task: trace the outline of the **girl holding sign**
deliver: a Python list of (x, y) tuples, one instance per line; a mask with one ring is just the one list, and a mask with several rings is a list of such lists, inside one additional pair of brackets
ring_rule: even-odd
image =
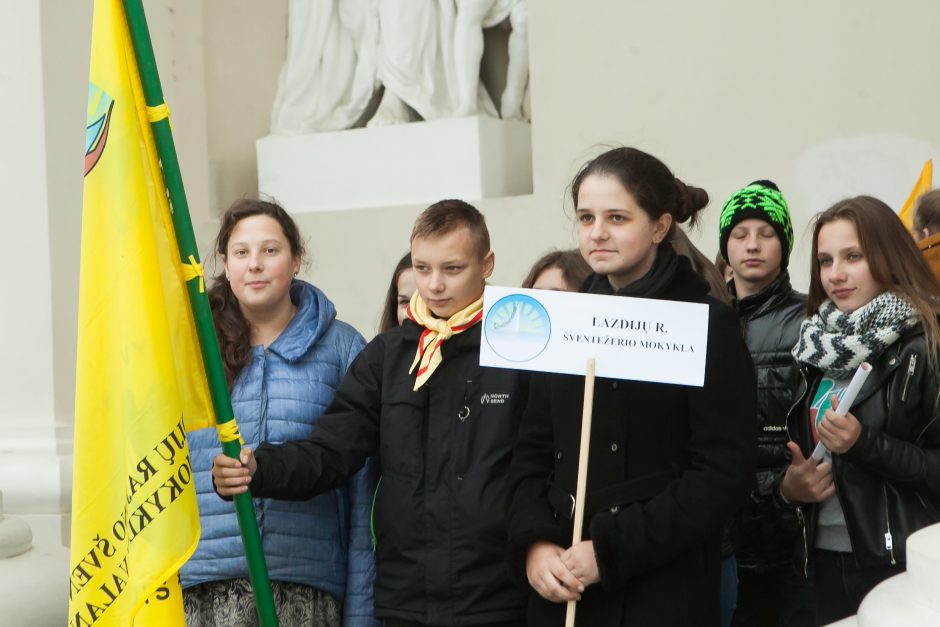
[[(937, 318), (940, 287), (901, 222), (889, 207), (873, 197), (862, 196), (839, 202), (818, 216), (814, 229), (808, 311), (794, 354), (804, 375), (799, 395), (788, 420), (792, 461), (781, 481), (780, 492), (786, 501), (796, 504), (804, 529), (799, 546), (804, 568), (810, 551), (815, 562), (817, 621), (822, 625), (855, 614), (863, 597), (879, 582), (904, 570), (906, 541), (911, 532), (940, 521), (940, 421), (938, 417), (938, 354), (940, 335)], [(861, 363), (871, 363), (871, 372), (849, 412), (841, 416), (833, 409)], [(819, 464), (808, 457), (819, 441), (831, 452)]]
[(578, 625), (718, 625), (719, 545), (723, 523), (748, 493), (755, 466), (756, 408), (754, 371), (733, 310), (708, 295), (709, 286), (668, 242), (676, 223), (692, 220), (709, 200), (704, 190), (684, 185), (657, 158), (630, 147), (608, 151), (586, 164), (570, 185), (578, 223), (579, 250), (594, 272), (582, 290), (595, 294), (699, 303), (708, 305), (706, 362), (703, 387), (598, 378), (595, 384), (584, 518), (584, 540), (571, 544), (584, 388), (584, 377), (535, 372), (511, 467), (510, 556), (517, 577), (532, 585), (528, 616), (531, 625), (562, 625), (567, 601), (578, 599), (576, 618)]

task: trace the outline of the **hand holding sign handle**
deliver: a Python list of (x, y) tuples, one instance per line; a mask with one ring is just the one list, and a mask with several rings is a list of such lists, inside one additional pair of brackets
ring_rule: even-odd
[[(587, 360), (585, 379), (581, 434), (574, 516), (572, 546), (581, 541), (582, 536), (589, 452), (591, 429), (595, 375), (595, 359), (591, 358)], [(567, 601), (565, 627), (574, 627), (576, 605), (576, 601)]]
[[(835, 412), (843, 416), (849, 412), (862, 386), (867, 378), (871, 374), (872, 366), (867, 362), (863, 362), (856, 371)], [(814, 461), (818, 462), (822, 460), (827, 450), (823, 443), (819, 442), (816, 446), (811, 456)]]

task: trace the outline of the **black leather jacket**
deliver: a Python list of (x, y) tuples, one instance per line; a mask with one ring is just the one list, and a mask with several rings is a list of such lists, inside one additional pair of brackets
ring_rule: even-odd
[(755, 367), (757, 378), (757, 424), (758, 430), (756, 484), (746, 504), (735, 514), (732, 536), (739, 572), (756, 574), (789, 569), (793, 559), (793, 542), (799, 529), (791, 508), (781, 508), (773, 495), (773, 486), (778, 475), (788, 465), (786, 419), (799, 378), (796, 364), (790, 352), (797, 342), (800, 326), (805, 317), (806, 296), (792, 289), (788, 273), (784, 271), (776, 280), (759, 293), (738, 300), (731, 282), (732, 300), (741, 321), (743, 334)]
[[(928, 363), (923, 331), (918, 327), (905, 334), (872, 363), (873, 370), (850, 411), (863, 425), (858, 440), (846, 454), (833, 454), (833, 473), (856, 563), (862, 567), (906, 563), (906, 540), (911, 533), (940, 521), (940, 379)], [(805, 455), (810, 455), (813, 447), (808, 416), (812, 398), (823, 376), (822, 371), (801, 366), (803, 378), (798, 399), (788, 418), (788, 430)], [(808, 504), (795, 507), (803, 528), (798, 551), (802, 569), (814, 544), (817, 504)]]

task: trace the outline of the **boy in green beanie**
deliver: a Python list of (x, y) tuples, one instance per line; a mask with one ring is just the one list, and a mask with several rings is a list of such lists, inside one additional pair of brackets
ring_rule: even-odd
[(770, 181), (760, 180), (736, 191), (724, 205), (720, 218), (720, 252), (734, 273), (728, 284), (732, 302), (739, 314), (745, 338), (758, 374), (758, 462), (755, 487), (751, 500), (735, 515), (733, 539), (739, 585), (732, 625), (814, 625), (814, 600), (811, 574), (794, 573), (792, 565), (797, 526), (791, 514), (779, 506), (772, 493), (775, 478), (786, 465), (786, 418), (798, 371), (790, 351), (797, 341), (799, 328), (804, 318), (806, 297), (791, 288), (787, 267), (793, 244), (793, 229), (788, 205), (778, 187)]

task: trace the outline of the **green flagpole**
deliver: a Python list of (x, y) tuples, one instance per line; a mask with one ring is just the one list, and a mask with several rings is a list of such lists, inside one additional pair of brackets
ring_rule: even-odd
[[(168, 116), (164, 116), (151, 124), (172, 211), (172, 216), (182, 264), (190, 264), (190, 256), (199, 264), (199, 256)], [(234, 416), (207, 295), (199, 290), (199, 281), (187, 281), (189, 298), (196, 325), (210, 391), (217, 420), (220, 424), (234, 420)], [(277, 627), (278, 623), (254, 509), (250, 492), (235, 497), (234, 501), (245, 550), (261, 627)], [(141, 0), (123, 0), (126, 16), (147, 106), (162, 107), (165, 103), (145, 15)], [(234, 459), (239, 457), (240, 445), (237, 440), (222, 443), (223, 452)]]

